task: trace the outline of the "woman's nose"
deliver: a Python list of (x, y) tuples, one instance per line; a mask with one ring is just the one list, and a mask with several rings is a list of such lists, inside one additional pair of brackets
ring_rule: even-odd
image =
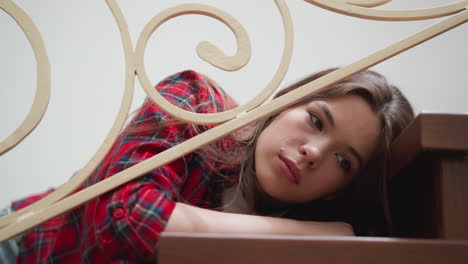
[(304, 144), (302, 145), (301, 145), (299, 150), (301, 154), (306, 161), (309, 167), (311, 168), (315, 168), (319, 166), (322, 161), (323, 155), (323, 148), (310, 144)]

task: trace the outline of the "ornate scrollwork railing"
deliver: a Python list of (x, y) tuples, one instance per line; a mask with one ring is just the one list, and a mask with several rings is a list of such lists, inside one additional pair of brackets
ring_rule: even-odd
[[(299, 88), (281, 97), (261, 105), (278, 87), (286, 73), (291, 59), (293, 35), (293, 25), (285, 0), (275, 0), (283, 20), (285, 39), (283, 54), (280, 64), (273, 78), (264, 90), (251, 101), (232, 110), (217, 114), (201, 115), (183, 111), (164, 100), (153, 88), (145, 73), (144, 64), (144, 51), (149, 38), (159, 25), (176, 16), (187, 14), (198, 14), (212, 17), (225, 23), (236, 35), (238, 47), (237, 54), (231, 57), (226, 56), (210, 43), (202, 42), (197, 49), (199, 56), (214, 66), (227, 70), (237, 70), (247, 63), (250, 57), (250, 45), (247, 34), (240, 24), (225, 12), (209, 6), (197, 4), (187, 4), (168, 9), (153, 17), (141, 33), (135, 49), (131, 42), (126, 22), (115, 0), (106, 0), (120, 29), (125, 56), (126, 68), (125, 91), (117, 117), (108, 135), (96, 153), (86, 165), (64, 185), (48, 196), (32, 205), (11, 215), (0, 218), (0, 241), (4, 241), (37, 225), (76, 207), (141, 175), (195, 150), (247, 124), (274, 112), (279, 111), (299, 101), (303, 98), (355, 73), (366, 69), (468, 21), (468, 0), (440, 7), (416, 10), (381, 10), (368, 8), (383, 5), (391, 0), (304, 0), (310, 3), (329, 10), (351, 16), (367, 19), (390, 21), (404, 21), (428, 19), (438, 17), (452, 16), (421, 31)], [(218, 126), (203, 133), (119, 173), (114, 176), (74, 194), (70, 195), (85, 180), (101, 161), (115, 140), (123, 126), (128, 115), (136, 74), (150, 99), (174, 117), (187, 122), (209, 124), (218, 123)], [(13, 134), (0, 142), (0, 155), (17, 145), (37, 126), (45, 112), (50, 92), (50, 70), (45, 48), (39, 32), (28, 15), (10, 0), (0, 0), (0, 7), (15, 19), (27, 36), (34, 50), (38, 67), (38, 76), (36, 98), (27, 117)]]

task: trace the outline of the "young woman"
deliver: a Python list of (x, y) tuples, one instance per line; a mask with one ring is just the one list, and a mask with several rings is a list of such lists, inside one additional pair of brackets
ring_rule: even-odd
[[(411, 106), (401, 93), (380, 75), (369, 70), (354, 75), (317, 94), (308, 97), (279, 114), (275, 114), (155, 170), (91, 201), (57, 218), (44, 223), (18, 238), (19, 252), (13, 252), (13, 258), (18, 257), (18, 262), (97, 263), (114, 263), (155, 261), (157, 252), (157, 242), (161, 232), (239, 233), (260, 234), (309, 235), (386, 235), (388, 222), (384, 218), (386, 161), (389, 145), (413, 117)], [(147, 99), (136, 115), (129, 123), (98, 168), (81, 187), (87, 187), (211, 128), (207, 126), (186, 124), (173, 119)], [(156, 88), (166, 99), (184, 109), (201, 113), (221, 112), (236, 105), (212, 80), (194, 71), (185, 71), (164, 79)], [(12, 203), (11, 210), (18, 210), (48, 194), (44, 193)], [(333, 70), (329, 69), (313, 75), (279, 93), (280, 96)]]

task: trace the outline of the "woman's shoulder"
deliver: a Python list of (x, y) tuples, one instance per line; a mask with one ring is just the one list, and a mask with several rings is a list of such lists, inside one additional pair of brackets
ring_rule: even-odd
[(164, 98), (173, 104), (185, 110), (200, 113), (212, 113), (226, 111), (236, 106), (235, 101), (212, 79), (205, 75), (193, 70), (186, 70), (171, 75), (162, 80), (155, 88)]

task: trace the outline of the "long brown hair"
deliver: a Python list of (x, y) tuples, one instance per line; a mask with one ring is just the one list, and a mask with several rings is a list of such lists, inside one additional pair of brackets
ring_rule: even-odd
[[(364, 99), (381, 121), (381, 138), (378, 149), (366, 166), (340, 194), (336, 199), (330, 200), (321, 199), (307, 203), (290, 205), (285, 209), (278, 211), (260, 202), (256, 193), (255, 166), (254, 158), (257, 139), (263, 130), (279, 115), (273, 114), (258, 122), (256, 129), (246, 144), (245, 152), (241, 161), (242, 167), (240, 188), (253, 211), (263, 215), (273, 215), (303, 220), (330, 221), (344, 221), (352, 224), (357, 235), (388, 235), (391, 231), (391, 222), (388, 208), (386, 183), (389, 163), (388, 159), (389, 147), (392, 142), (410, 122), (415, 117), (410, 103), (398, 89), (387, 81), (385, 77), (374, 71), (367, 70), (355, 74), (317, 93), (310, 95), (291, 107), (317, 100), (334, 98), (351, 95), (358, 95)], [(311, 75), (280, 91), (275, 97), (279, 97), (289, 92), (323, 76), (337, 69), (331, 68)]]

